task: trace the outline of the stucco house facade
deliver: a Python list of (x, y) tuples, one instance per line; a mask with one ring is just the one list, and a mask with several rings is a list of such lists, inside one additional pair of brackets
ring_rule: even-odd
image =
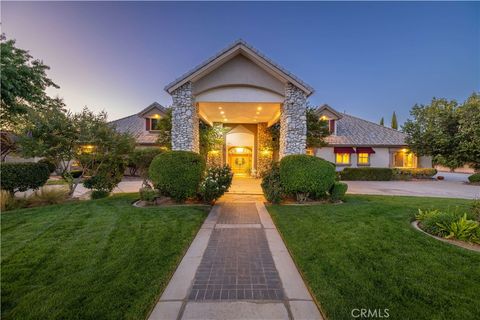
[[(307, 150), (306, 145), (307, 126), (306, 121), (307, 98), (315, 92), (313, 88), (271, 60), (244, 41), (239, 40), (167, 85), (165, 89), (172, 97), (172, 149), (199, 152), (199, 121), (223, 129), (223, 146), (209, 152), (207, 157), (209, 162), (217, 164), (229, 164), (236, 174), (253, 175), (262, 173), (272, 161), (291, 154), (312, 154), (337, 164), (337, 168), (348, 166), (397, 167), (431, 167), (431, 159), (416, 156), (408, 152), (403, 133), (339, 112), (326, 105), (319, 107), (316, 111), (319, 117), (328, 121), (331, 135), (327, 139), (327, 147)], [(166, 115), (167, 109), (156, 102), (138, 113), (112, 122), (118, 130), (133, 133), (139, 146), (155, 146), (158, 135), (156, 128), (159, 119)], [(272, 150), (271, 137), (268, 127), (280, 123), (279, 150)]]

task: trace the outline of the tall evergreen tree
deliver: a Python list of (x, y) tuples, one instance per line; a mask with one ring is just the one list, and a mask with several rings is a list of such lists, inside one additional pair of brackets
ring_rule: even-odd
[(384, 117), (382, 117), (379, 124), (382, 126), (384, 126)]
[(398, 128), (398, 124), (396, 114), (394, 111), (392, 116), (391, 123), (391, 128), (397, 130)]

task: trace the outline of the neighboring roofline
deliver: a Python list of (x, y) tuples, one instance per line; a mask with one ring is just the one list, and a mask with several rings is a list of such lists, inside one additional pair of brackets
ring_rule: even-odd
[(142, 110), (138, 113), (137, 114), (137, 115), (142, 117), (147, 113), (153, 109), (156, 108), (164, 115), (166, 114), (166, 110), (165, 107), (164, 107), (157, 102), (153, 102), (153, 103), (149, 105), (149, 106)]
[(170, 93), (187, 82), (215, 67), (220, 64), (225, 60), (227, 61), (241, 52), (245, 53), (250, 58), (261, 67), (285, 79), (300, 88), (307, 96), (307, 97), (314, 93), (314, 89), (294, 75), (268, 58), (258, 50), (241, 39), (239, 39), (229, 46), (225, 48), (215, 55), (206, 60), (170, 83), (166, 85), (164, 89), (166, 92)]
[(325, 110), (326, 110), (332, 113), (340, 119), (343, 117), (342, 113), (339, 112), (334, 109), (327, 104), (324, 104), (324, 105), (317, 107), (316, 111), (318, 114)]
[(351, 115), (346, 113), (342, 113), (342, 115), (345, 115), (350, 117), (355, 118), (362, 121), (367, 122), (371, 124), (375, 125), (381, 128), (390, 130), (394, 132), (399, 133), (405, 136), (407, 135), (404, 132), (391, 128), (384, 126), (381, 125), (371, 121), (360, 118), (356, 116)]
[(374, 147), (379, 148), (383, 147), (386, 148), (403, 148), (409, 145), (405, 144), (360, 144), (344, 143), (346, 144), (336, 143), (330, 144), (326, 143), (328, 144), (324, 147), (370, 147), (374, 148)]
[(138, 116), (138, 114), (134, 114), (127, 116), (117, 119), (109, 121), (108, 123), (112, 123), (122, 120), (135, 116)]

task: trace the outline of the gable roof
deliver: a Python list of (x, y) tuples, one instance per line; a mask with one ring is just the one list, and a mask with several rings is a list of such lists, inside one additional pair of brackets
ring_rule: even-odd
[(263, 54), (258, 50), (243, 40), (239, 39), (229, 46), (220, 51), (215, 55), (206, 60), (170, 83), (166, 85), (164, 89), (169, 93), (170, 93), (187, 82), (200, 77), (210, 72), (239, 54), (242, 54), (254, 62), (272, 75), (292, 83), (305, 92), (306, 95), (309, 96), (314, 93), (314, 89), (284, 68), (274, 62)]
[(405, 134), (399, 131), (344, 113), (339, 112), (327, 105), (323, 105), (316, 110), (318, 114), (322, 111), (326, 109), (331, 112), (339, 115), (339, 119), (336, 122), (336, 135), (331, 135), (326, 138), (326, 142), (330, 145), (337, 146), (405, 146)]
[(154, 102), (144, 109), (137, 114), (135, 114), (122, 118), (115, 120), (109, 123), (114, 126), (116, 131), (123, 133), (130, 133), (135, 139), (138, 144), (156, 144), (158, 137), (158, 133), (150, 132), (146, 130), (145, 117), (144, 119), (143, 115), (149, 112), (155, 107), (165, 115), (167, 111), (167, 109), (156, 102)]
[(336, 121), (336, 135), (332, 135), (326, 138), (326, 142), (330, 145), (368, 146), (405, 146), (405, 134), (399, 131), (365, 120), (343, 113), (342, 118)]
[(165, 107), (164, 107), (157, 102), (154, 102), (137, 114), (141, 117), (142, 117), (146, 114), (153, 110), (153, 109), (157, 109), (162, 115), (166, 115), (166, 111)]
[(342, 114), (331, 107), (327, 104), (324, 104), (316, 109), (315, 112), (320, 115), (322, 112), (326, 110), (334, 115), (339, 119), (342, 118)]

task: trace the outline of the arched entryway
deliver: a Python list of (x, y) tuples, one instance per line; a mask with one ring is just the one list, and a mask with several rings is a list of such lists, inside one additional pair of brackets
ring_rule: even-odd
[(253, 153), (251, 147), (230, 147), (228, 151), (229, 164), (234, 174), (238, 176), (245, 176), (250, 175), (253, 167), (252, 155)]

